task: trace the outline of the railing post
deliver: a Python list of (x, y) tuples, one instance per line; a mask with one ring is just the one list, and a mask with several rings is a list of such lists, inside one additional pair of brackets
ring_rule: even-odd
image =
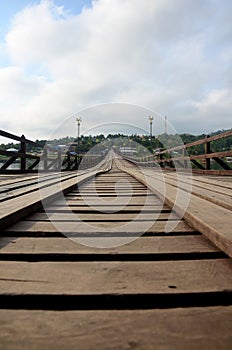
[(23, 153), (24, 157), (21, 157), (21, 172), (24, 172), (26, 169), (26, 146), (25, 137), (23, 134), (21, 137), (20, 152), (21, 153)]
[[(205, 153), (206, 155), (211, 153), (210, 146), (210, 142), (206, 140), (208, 139), (206, 138), (209, 138), (209, 135), (207, 135), (205, 139)], [(210, 158), (205, 158), (205, 168), (206, 170), (210, 170), (211, 169), (211, 165)]]
[[(186, 157), (187, 156), (186, 145), (185, 147), (186, 143), (184, 143), (183, 152), (183, 157)], [(185, 158), (183, 163), (184, 165), (185, 170), (187, 167), (187, 161)]]
[(77, 170), (78, 168), (78, 157), (79, 156), (75, 155), (74, 162), (74, 169)]
[(61, 161), (61, 154), (62, 152), (58, 150), (57, 153), (57, 170), (61, 170), (62, 166)]
[(67, 155), (67, 169), (65, 170), (70, 170), (71, 164), (71, 156), (69, 152)]
[(43, 151), (43, 156), (44, 170), (47, 171), (48, 169), (48, 149), (46, 145), (45, 144)]
[[(161, 161), (164, 159), (163, 154), (159, 154), (159, 158), (160, 162), (159, 163), (160, 167), (164, 168), (165, 167), (165, 163)], [(161, 151), (162, 151), (162, 150), (161, 149)]]
[(169, 153), (171, 160), (169, 162), (169, 166), (170, 168), (174, 168), (175, 167), (174, 164), (174, 159), (173, 161), (174, 157), (173, 152), (169, 152)]

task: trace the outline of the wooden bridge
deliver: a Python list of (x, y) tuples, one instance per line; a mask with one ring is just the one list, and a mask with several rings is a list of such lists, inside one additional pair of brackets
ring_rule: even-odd
[[(211, 177), (207, 170), (193, 174), (183, 168), (181, 172), (171, 171), (171, 159), (159, 157), (160, 163), (165, 163), (162, 172), (155, 168), (155, 159), (127, 159), (121, 155), (110, 152), (105, 158), (99, 158), (96, 163), (77, 171), (46, 171), (39, 174), (31, 173), (24, 167), (24, 172), (20, 174), (5, 172), (6, 166), (0, 177), (1, 182), (0, 193), (1, 210), (0, 215), (1, 232), (0, 245), (0, 318), (1, 322), (0, 345), (2, 349), (182, 349), (190, 348), (231, 349), (232, 343), (232, 176), (229, 169)], [(21, 159), (27, 158), (19, 151)]]

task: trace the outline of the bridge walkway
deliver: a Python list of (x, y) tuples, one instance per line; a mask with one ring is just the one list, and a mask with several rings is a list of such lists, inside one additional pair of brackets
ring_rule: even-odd
[[(64, 198), (51, 198), (30, 215), (19, 217), (9, 226), (9, 215), (1, 232), (0, 245), (0, 320), (1, 324), (0, 343), (4, 349), (68, 349), (152, 349), (156, 348), (175, 349), (195, 348), (230, 349), (232, 341), (231, 325), (232, 313), (232, 260), (206, 237), (171, 210), (172, 208), (163, 202), (162, 198), (138, 179), (138, 173), (129, 174), (130, 167), (127, 163), (127, 172), (122, 170), (126, 163), (115, 161), (109, 172), (106, 166), (98, 176), (89, 178), (84, 174), (79, 186), (70, 178)], [(171, 233), (166, 233), (166, 227), (171, 221), (175, 226)]]

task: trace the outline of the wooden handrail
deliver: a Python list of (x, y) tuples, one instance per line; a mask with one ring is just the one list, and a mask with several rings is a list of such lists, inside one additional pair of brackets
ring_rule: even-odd
[(208, 137), (207, 135), (204, 139), (201, 139), (187, 144), (183, 144), (169, 149), (167, 149), (157, 153), (156, 155), (164, 154), (168, 152), (171, 152), (183, 149), (185, 148), (185, 149), (199, 145), (204, 144), (207, 142), (211, 142), (214, 141), (231, 136), (232, 136), (232, 130), (229, 130), (229, 131), (216, 135)]
[(32, 144), (36, 146), (41, 147), (41, 144), (31, 140), (24, 138), (24, 135), (21, 136), (21, 137), (10, 133), (2, 130), (0, 130), (0, 136), (11, 139), (17, 141), (21, 142), (23, 139), (28, 144)]
[[(78, 160), (78, 154), (74, 152), (60, 150), (55, 147), (48, 145), (41, 145), (40, 143), (27, 139), (24, 135), (20, 136), (15, 135), (6, 131), (0, 130), (0, 136), (8, 138), (20, 142), (20, 146), (18, 151), (14, 151), (0, 150), (0, 155), (9, 157), (3, 164), (0, 168), (0, 173), (11, 173), (15, 172), (20, 173), (38, 171), (36, 168), (42, 160), (43, 170), (47, 171), (49, 170), (53, 171), (58, 170), (73, 170), (78, 169), (82, 154)], [(80, 168), (90, 168), (96, 165), (103, 159), (103, 155), (90, 155), (92, 154), (86, 156)], [(27, 144), (33, 145), (37, 147), (40, 147), (43, 152), (41, 155), (36, 155), (27, 153)], [(9, 169), (10, 165), (11, 165), (18, 159), (20, 159), (20, 169), (16, 170)], [(35, 161), (27, 167), (26, 160), (31, 159)], [(55, 157), (49, 156), (49, 151), (55, 152)]]
[[(183, 144), (169, 149), (162, 150), (152, 155), (144, 157), (125, 157), (122, 153), (121, 155), (126, 159), (140, 165), (151, 166), (159, 165), (167, 168), (171, 170), (175, 170), (174, 163), (175, 161), (179, 162), (183, 162), (182, 168), (186, 170), (188, 166), (187, 163), (188, 160), (194, 164), (197, 169), (192, 169), (192, 171), (207, 173), (211, 173), (225, 175), (232, 175), (232, 168), (221, 158), (232, 156), (232, 150), (223, 151), (215, 152), (211, 152), (210, 143), (214, 141), (232, 136), (232, 130), (228, 131), (217, 135), (211, 136), (207, 136), (203, 139), (198, 140), (187, 144)], [(205, 144), (205, 153), (201, 154), (188, 155), (187, 150), (188, 148), (200, 145)], [(210, 160), (212, 159), (217, 163), (218, 163), (223, 170), (212, 170)], [(182, 155), (180, 154), (173, 155), (173, 151), (183, 150)], [(204, 161), (204, 164), (203, 164), (199, 161)]]
[[(20, 136), (7, 132), (3, 130), (0, 130), (0, 136), (16, 141), (20, 141), (20, 146), (17, 152), (14, 151), (0, 150), (0, 155), (7, 156), (10, 158), (5, 162), (4, 162), (0, 169), (0, 173), (13, 172), (27, 172), (38, 171), (34, 169), (38, 164), (42, 160), (44, 164), (44, 170), (48, 170), (48, 162), (52, 162), (55, 163), (60, 157), (61, 151), (57, 150), (53, 147), (48, 145), (43, 145), (39, 143), (26, 138), (24, 135)], [(27, 144), (42, 148), (40, 149), (44, 151), (42, 155), (34, 155), (27, 152)], [(9, 169), (10, 165), (11, 165), (17, 160), (15, 159), (20, 159), (20, 170), (15, 170)], [(54, 151), (57, 155), (56, 159), (48, 157), (47, 150)], [(29, 159), (34, 159), (35, 161), (27, 167), (26, 160)], [(71, 154), (69, 158), (76, 156)]]

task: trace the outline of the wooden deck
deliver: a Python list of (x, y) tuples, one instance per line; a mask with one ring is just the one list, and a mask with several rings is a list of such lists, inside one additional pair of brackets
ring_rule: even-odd
[[(102, 167), (97, 177), (93, 179), (94, 173), (62, 173), (62, 190), (65, 194), (65, 201), (57, 195), (57, 174), (52, 174), (43, 178), (43, 188), (50, 190), (39, 192), (36, 175), (6, 176), (1, 178), (1, 207), (0, 222), (2, 226), (0, 242), (0, 348), (5, 349), (176, 349), (232, 349), (232, 260), (227, 254), (231, 254), (232, 188), (231, 178), (218, 179), (194, 175), (191, 199), (183, 219), (183, 208), (175, 203), (177, 190), (187, 192), (189, 180), (188, 174), (183, 175), (180, 186), (174, 173), (164, 173), (167, 190), (164, 203), (160, 190), (160, 176), (150, 169), (145, 170), (150, 180), (146, 184), (140, 170), (126, 161), (117, 158), (112, 165), (108, 163)], [(175, 228), (170, 233), (166, 233), (167, 222), (175, 223)], [(98, 197), (94, 193), (96, 184)], [(176, 212), (172, 212), (173, 204)]]

